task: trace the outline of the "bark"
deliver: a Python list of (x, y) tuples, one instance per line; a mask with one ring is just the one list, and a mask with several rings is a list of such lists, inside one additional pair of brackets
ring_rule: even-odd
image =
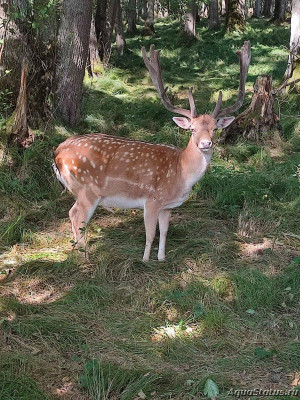
[(221, 142), (233, 142), (242, 137), (249, 140), (260, 141), (262, 140), (262, 134), (274, 130), (281, 132), (281, 126), (279, 122), (279, 118), (274, 111), (274, 102), (272, 82), (272, 76), (259, 76), (254, 85), (254, 93), (249, 107), (235, 119), (231, 125), (222, 131)]
[(208, 18), (208, 8), (207, 4), (203, 3), (201, 3), (200, 8), (199, 6), (198, 13), (200, 18)]
[(270, 22), (281, 23), (285, 21), (286, 7), (286, 0), (275, 0), (275, 2), (274, 15)]
[(111, 55), (111, 46), (112, 42), (113, 32), (115, 26), (116, 20), (117, 15), (118, 3), (119, 0), (108, 0), (108, 5), (106, 19), (106, 28), (105, 26), (106, 33), (103, 39), (104, 39), (104, 46), (105, 50), (103, 60), (103, 64), (105, 67), (108, 66)]
[(245, 0), (229, 0), (228, 3), (228, 11), (226, 21), (226, 30), (230, 32), (235, 31), (243, 31), (245, 27), (246, 23), (245, 14)]
[(116, 38), (116, 45), (119, 56), (123, 56), (126, 44), (125, 38), (124, 35), (124, 29), (122, 17), (122, 11), (121, 7), (120, 0), (116, 0), (116, 20), (115, 24)]
[(97, 0), (97, 3), (95, 17), (95, 26), (97, 42), (98, 42), (99, 54), (101, 61), (105, 58), (104, 57), (106, 50), (106, 45), (107, 41), (106, 34), (106, 27), (107, 11), (108, 1), (110, 0)]
[(20, 88), (19, 95), (17, 101), (16, 109), (6, 123), (6, 134), (9, 141), (15, 143), (21, 147), (27, 147), (31, 144), (34, 139), (34, 136), (28, 126), (27, 119), (27, 85), (28, 65), (28, 61), (25, 57), (22, 63), (22, 67)]
[(269, 18), (272, 16), (271, 8), (272, 4), (272, 0), (264, 0), (263, 13), (264, 17)]
[(88, 53), (93, 0), (87, 0), (83, 2), (80, 0), (63, 0), (61, 14), (61, 18), (58, 36), (58, 62), (56, 78), (57, 87), (56, 96), (57, 111), (63, 121), (71, 125), (77, 124), (80, 119), (80, 106), (82, 95), (82, 85)]
[(141, 15), (140, 15), (142, 19), (144, 19), (146, 22), (147, 14), (147, 0), (140, 0), (141, 2)]
[(220, 27), (220, 23), (218, 11), (218, 0), (211, 0), (210, 4), (209, 23), (209, 28), (211, 29), (218, 30)]
[(255, 2), (253, 14), (253, 18), (258, 18), (256, 19), (260, 18), (261, 6), (261, 0), (255, 0)]
[(90, 32), (89, 48), (87, 66), (88, 73), (90, 77), (96, 76), (100, 73), (101, 69), (101, 61), (99, 56), (98, 45), (95, 26), (95, 20), (93, 16), (92, 18)]
[(196, 38), (196, 5), (194, 0), (190, 0), (187, 5), (187, 8), (184, 17), (183, 24), (183, 28), (186, 35), (190, 38)]
[(221, 15), (224, 16), (226, 15), (227, 9), (226, 4), (226, 0), (221, 0)]
[(279, 22), (284, 22), (286, 18), (286, 0), (280, 0), (279, 17)]
[(300, 0), (292, 0), (291, 21), (290, 44), (290, 51), (289, 55), (287, 68), (284, 75), (284, 79), (294, 78), (295, 79), (300, 79)]
[(129, 34), (133, 35), (135, 34), (137, 30), (136, 25), (136, 0), (129, 0), (128, 9), (128, 27), (127, 31)]
[(145, 35), (151, 35), (155, 33), (154, 24), (154, 0), (148, 0), (147, 7), (147, 15), (145, 23), (145, 27), (143, 33)]

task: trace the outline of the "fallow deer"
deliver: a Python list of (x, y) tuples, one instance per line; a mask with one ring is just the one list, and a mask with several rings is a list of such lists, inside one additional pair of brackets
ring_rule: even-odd
[(99, 204), (105, 207), (143, 209), (146, 234), (146, 242), (143, 259), (149, 261), (151, 246), (155, 236), (157, 221), (159, 222), (160, 236), (158, 254), (158, 260), (165, 260), (165, 246), (171, 210), (181, 205), (187, 198), (194, 184), (199, 181), (204, 174), (211, 160), (213, 149), (214, 130), (225, 128), (233, 121), (234, 117), (223, 117), (227, 114), (231, 114), (241, 108), (245, 94), (245, 86), (250, 60), (250, 42), (245, 42), (241, 50), (237, 52), (240, 62), (240, 81), (237, 102), (232, 106), (221, 110), (222, 102), (222, 92), (220, 92), (217, 103), (211, 115), (197, 115), (191, 87), (188, 94), (190, 110), (176, 107), (171, 103), (163, 84), (158, 51), (151, 45), (149, 59), (143, 46), (142, 53), (144, 61), (163, 104), (169, 111), (184, 116), (172, 118), (179, 127), (192, 131), (189, 143), (185, 149), (177, 148), (168, 145), (151, 143), (103, 134), (90, 134), (70, 137), (58, 146), (55, 152), (54, 169), (59, 180), (75, 197), (76, 201), (69, 213), (76, 242), (81, 247), (85, 245), (84, 231), (83, 227), (87, 224)]

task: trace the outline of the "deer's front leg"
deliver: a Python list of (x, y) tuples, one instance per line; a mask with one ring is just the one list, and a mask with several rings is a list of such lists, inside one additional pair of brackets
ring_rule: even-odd
[(156, 227), (158, 218), (159, 210), (156, 203), (153, 202), (149, 203), (146, 202), (144, 209), (144, 220), (146, 235), (146, 241), (145, 250), (144, 252), (143, 261), (149, 261), (151, 246), (155, 236), (156, 231)]
[(161, 210), (159, 214), (159, 222), (160, 238), (159, 242), (158, 259), (160, 261), (164, 261), (165, 259), (165, 247), (167, 234), (169, 225), (169, 221), (171, 210), (165, 209), (167, 210)]

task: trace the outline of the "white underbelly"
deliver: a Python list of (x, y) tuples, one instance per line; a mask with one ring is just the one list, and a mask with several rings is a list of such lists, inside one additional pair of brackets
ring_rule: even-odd
[(188, 192), (187, 194), (183, 195), (183, 196), (178, 198), (164, 206), (163, 208), (166, 209), (175, 208), (181, 205), (187, 198), (189, 194)]
[(119, 196), (114, 196), (110, 197), (107, 197), (101, 198), (99, 205), (100, 204), (106, 207), (126, 208), (139, 209), (143, 209), (145, 204), (145, 199), (143, 198), (131, 199), (125, 197)]

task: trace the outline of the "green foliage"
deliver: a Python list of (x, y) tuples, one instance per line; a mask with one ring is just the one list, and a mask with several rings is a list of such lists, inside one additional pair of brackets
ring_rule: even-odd
[(217, 385), (213, 380), (209, 379), (208, 378), (204, 386), (204, 395), (211, 399), (212, 398), (216, 398), (219, 394), (219, 390)]
[[(12, 95), (13, 93), (7, 88), (3, 90), (0, 90), (0, 121), (5, 120), (8, 116), (12, 106)], [(6, 75), (10, 73), (11, 72), (7, 70), (5, 73)]]

